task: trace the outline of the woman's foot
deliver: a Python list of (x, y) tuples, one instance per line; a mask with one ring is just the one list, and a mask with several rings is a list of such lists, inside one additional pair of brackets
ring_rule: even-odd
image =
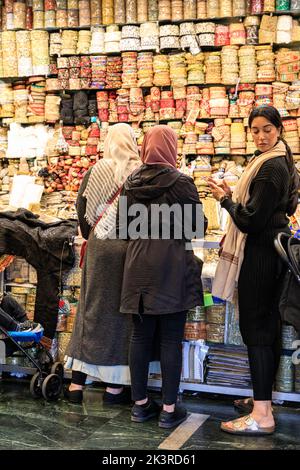
[(275, 424), (273, 416), (271, 417), (256, 417), (251, 414), (231, 421), (221, 423), (221, 430), (228, 433), (232, 434), (243, 435), (256, 435), (254, 436), (263, 435), (268, 435), (274, 433), (275, 429)]
[[(136, 402), (135, 403), (131, 411), (131, 421), (135, 422), (140, 423), (147, 421), (159, 415), (161, 408), (155, 401), (150, 398), (147, 398), (147, 399)], [(139, 404), (137, 403), (142, 403), (143, 404)]]
[(64, 394), (65, 398), (67, 398), (70, 403), (77, 404), (81, 404), (83, 400), (83, 387), (79, 385), (71, 383), (69, 387), (64, 389)]
[(159, 424), (158, 422), (159, 427), (163, 428), (168, 429), (174, 428), (187, 419), (187, 412), (185, 408), (181, 405), (174, 405), (173, 411), (166, 411), (165, 408), (165, 404), (163, 411), (160, 413), (159, 418)]
[(131, 395), (130, 388), (120, 387), (122, 388), (114, 389), (107, 387), (103, 395), (103, 403), (106, 404), (110, 405), (125, 404), (130, 404), (132, 400), (131, 399)]
[(260, 413), (255, 411), (255, 408), (251, 414), (250, 413), (251, 418), (257, 422), (260, 427), (264, 428), (275, 427), (275, 421), (272, 412), (263, 415)]

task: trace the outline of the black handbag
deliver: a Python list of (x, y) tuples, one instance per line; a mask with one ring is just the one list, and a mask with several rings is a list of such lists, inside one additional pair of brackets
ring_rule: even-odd
[(286, 322), (294, 326), (294, 327), (300, 334), (300, 240), (299, 240), (284, 233), (279, 233), (274, 242), (277, 252), (288, 268), (283, 280), (282, 289), (279, 302), (279, 309), (282, 321)]

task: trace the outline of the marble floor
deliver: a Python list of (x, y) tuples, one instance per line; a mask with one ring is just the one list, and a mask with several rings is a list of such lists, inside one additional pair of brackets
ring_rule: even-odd
[[(88, 385), (85, 392), (83, 405), (72, 405), (63, 398), (54, 403), (32, 398), (29, 391), (29, 382), (18, 380), (0, 380), (0, 450), (42, 449), (89, 450), (113, 449), (130, 450), (135, 449), (156, 450), (172, 432), (158, 428), (156, 419), (142, 424), (131, 423), (130, 418), (130, 406), (120, 406), (108, 407), (102, 404), (102, 388)], [(277, 430), (274, 435), (266, 437), (239, 437), (226, 434), (219, 430), (220, 421), (229, 419), (238, 415), (232, 407), (232, 397), (227, 397), (198, 394), (196, 395), (183, 395), (183, 401), (190, 413), (208, 415), (208, 417), (180, 447), (185, 450), (211, 449), (215, 450), (278, 449), (300, 450), (300, 404), (275, 407)], [(159, 392), (152, 392), (154, 397), (159, 399)]]

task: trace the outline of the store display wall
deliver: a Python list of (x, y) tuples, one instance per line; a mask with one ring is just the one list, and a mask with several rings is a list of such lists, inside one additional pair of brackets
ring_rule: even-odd
[[(209, 222), (209, 229), (219, 236), (226, 222), (217, 202), (211, 196), (206, 181), (207, 176), (218, 173), (224, 175), (230, 186), (234, 187), (255, 147), (247, 125), (247, 118), (254, 105), (275, 105), (283, 118), (285, 138), (293, 152), (296, 165), (300, 171), (300, 0), (185, 0), (33, 0), (21, 1), (5, 0), (0, 3), (0, 209), (8, 207), (13, 176), (17, 174), (32, 174), (45, 190), (38, 211), (63, 218), (76, 217), (74, 203), (83, 175), (102, 155), (104, 142), (109, 125), (119, 122), (127, 122), (133, 127), (139, 147), (148, 129), (159, 123), (169, 124), (178, 135), (178, 168), (193, 176)], [(216, 344), (224, 343), (243, 349), (236, 319), (236, 306), (221, 304), (190, 312), (184, 337), (190, 341), (206, 340)], [(72, 273), (73, 278), (66, 281), (64, 296), (72, 306), (61, 305), (58, 340), (61, 360), (72, 329), (80, 282), (80, 272), (77, 266)], [(19, 285), (10, 285), (11, 289), (32, 313), (34, 300), (33, 272)], [(213, 278), (217, 253), (207, 249), (205, 270)], [(298, 379), (293, 382), (289, 376), (278, 380), (278, 390), (295, 389)], [(191, 341), (192, 352), (184, 348), (191, 360), (200, 352)], [(213, 360), (209, 370), (209, 381), (217, 380)], [(184, 380), (200, 380), (197, 375), (190, 374), (185, 367)], [(282, 371), (291, 369), (289, 359), (282, 359)], [(17, 282), (9, 273), (6, 284)], [(244, 382), (248, 386), (248, 373), (245, 369)]]

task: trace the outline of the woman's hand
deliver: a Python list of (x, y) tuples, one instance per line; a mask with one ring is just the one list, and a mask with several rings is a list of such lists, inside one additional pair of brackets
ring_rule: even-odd
[(208, 184), (211, 190), (213, 197), (218, 201), (223, 197), (227, 194), (226, 193), (220, 184), (219, 184), (214, 180), (212, 178), (208, 178)]
[(223, 179), (218, 181), (214, 180), (213, 178), (209, 177), (207, 181), (212, 193), (213, 197), (217, 200), (219, 201), (222, 197), (226, 196), (231, 197), (232, 193), (230, 188), (227, 184)]
[(224, 180), (223, 178), (220, 185), (225, 192), (227, 196), (231, 198), (232, 196), (232, 191), (231, 189), (226, 182), (225, 178)]

